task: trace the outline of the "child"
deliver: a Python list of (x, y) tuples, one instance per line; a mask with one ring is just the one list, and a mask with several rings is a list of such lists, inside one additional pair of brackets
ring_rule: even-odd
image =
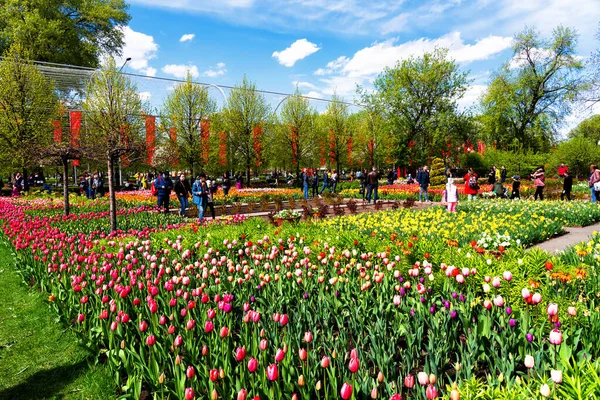
[(454, 182), (454, 178), (448, 178), (448, 182), (445, 189), (443, 193), (443, 203), (441, 204), (447, 203), (447, 210), (450, 212), (456, 212), (456, 207), (458, 200), (458, 190)]
[(520, 199), (520, 195), (519, 191), (520, 187), (520, 177), (516, 175), (512, 177), (513, 181), (512, 186), (512, 190), (511, 199)]

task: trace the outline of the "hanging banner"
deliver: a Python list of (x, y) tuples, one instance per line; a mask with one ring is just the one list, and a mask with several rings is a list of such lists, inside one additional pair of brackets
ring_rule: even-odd
[(291, 136), (292, 156), (292, 163), (295, 167), (297, 165), (298, 147), (298, 139), (297, 128), (293, 126), (290, 126), (291, 132)]
[(171, 164), (173, 166), (179, 165), (178, 164), (178, 157), (176, 143), (177, 145), (177, 134), (176, 129), (177, 128), (173, 127), (169, 129), (169, 136), (173, 146), (175, 150), (174, 158)]
[(62, 140), (62, 125), (60, 120), (55, 120), (54, 122), (53, 120), (54, 134), (54, 142), (56, 143), (60, 143)]
[(347, 140), (347, 151), (348, 165), (351, 166), (353, 165), (352, 157), (352, 153), (353, 147), (352, 149), (353, 144), (352, 137), (349, 137)]
[(226, 166), (227, 164), (227, 135), (225, 131), (221, 131), (220, 133), (219, 131), (219, 157), (218, 162), (220, 166)]
[[(120, 140), (124, 148), (129, 149), (130, 147), (129, 133), (129, 129), (124, 126), (120, 126)], [(121, 162), (123, 167), (126, 167), (130, 165), (130, 164), (127, 154), (126, 156), (125, 154), (121, 156)]]
[(156, 120), (156, 116), (146, 116), (145, 126), (146, 132), (146, 138), (147, 160), (147, 164), (150, 166), (152, 163), (153, 158), (155, 149), (155, 142)]
[(209, 142), (210, 128), (210, 120), (202, 120), (200, 129), (201, 147), (201, 157), (203, 165), (208, 165), (209, 159), (209, 154), (210, 146)]
[(320, 166), (322, 167), (326, 165), (326, 156), (325, 158), (326, 150), (326, 145), (325, 140), (321, 135), (321, 139), (319, 140), (320, 154)]
[(70, 117), (70, 142), (73, 147), (80, 147), (80, 132), (81, 128), (82, 112), (78, 111), (72, 111), (69, 113)]
[(373, 166), (374, 150), (374, 139), (370, 138), (367, 143), (368, 151), (368, 156), (370, 165)]
[(255, 165), (258, 166), (262, 163), (262, 127), (260, 124), (256, 124), (253, 130), (253, 148), (256, 154), (256, 160)]

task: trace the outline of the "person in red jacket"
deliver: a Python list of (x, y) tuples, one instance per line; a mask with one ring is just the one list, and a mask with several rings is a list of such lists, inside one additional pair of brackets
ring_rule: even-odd
[(476, 200), (479, 188), (477, 181), (478, 175), (474, 172), (472, 168), (469, 168), (468, 173), (464, 176), (465, 188), (465, 192), (468, 196), (468, 201)]

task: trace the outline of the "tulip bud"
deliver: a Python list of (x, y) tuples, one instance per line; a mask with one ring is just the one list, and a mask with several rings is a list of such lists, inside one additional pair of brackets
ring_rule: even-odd
[(165, 377), (164, 372), (162, 373), (161, 374), (158, 379), (158, 383), (161, 384), (163, 384), (165, 379)]
[(323, 356), (322, 360), (321, 361), (321, 367), (323, 368), (327, 368), (330, 364), (330, 360), (327, 356)]
[(422, 371), (418, 373), (417, 378), (420, 385), (424, 386), (428, 384), (429, 383), (429, 379), (428, 374)]
[(306, 349), (301, 348), (300, 350), (299, 348), (299, 358), (303, 361), (305, 361), (307, 357), (307, 353)]
[(450, 400), (460, 400), (460, 394), (458, 390), (457, 389), (453, 389), (450, 394)]
[(349, 368), (352, 373), (356, 373), (358, 370), (360, 366), (360, 362), (358, 358), (351, 358), (349, 362)]
[(524, 362), (524, 365), (529, 369), (533, 368), (535, 364), (535, 362), (534, 358), (530, 355), (526, 355)]
[(247, 393), (246, 389), (241, 388), (237, 395), (237, 400), (246, 400), (247, 394)]
[(312, 342), (313, 338), (313, 334), (309, 331), (306, 331), (304, 335), (304, 340), (308, 343)]
[(211, 369), (209, 372), (209, 379), (214, 382), (218, 380), (218, 370), (216, 369)]
[(191, 388), (186, 388), (185, 391), (185, 400), (190, 400), (194, 399), (194, 390)]
[(575, 316), (577, 315), (577, 311), (575, 307), (571, 306), (569, 306), (567, 311), (570, 316)]
[(550, 389), (548, 385), (547, 384), (543, 384), (540, 388), (540, 394), (544, 397), (549, 397), (550, 395)]
[(381, 383), (384, 381), (384, 374), (381, 372), (383, 371), (379, 371), (377, 378), (377, 380), (380, 384)]
[(202, 356), (206, 356), (208, 353), (208, 346), (204, 345), (202, 347)]
[(404, 386), (410, 389), (410, 388), (414, 387), (415, 383), (415, 379), (414, 375), (407, 375), (404, 380)]
[(250, 358), (248, 362), (248, 369), (250, 373), (254, 373), (257, 369), (258, 365), (258, 363), (257, 359), (253, 358)]
[(175, 359), (175, 363), (176, 365), (180, 365), (181, 363), (181, 359), (180, 355), (177, 355)]
[(353, 389), (351, 385), (346, 382), (345, 381), (340, 391), (340, 396), (341, 394), (342, 399), (346, 400), (351, 398)]
[(278, 362), (284, 361), (283, 360), (285, 356), (285, 352), (281, 349), (278, 349), (276, 352), (275, 359)]
[(305, 385), (305, 380), (304, 375), (300, 375), (298, 378), (298, 385), (301, 387)]
[(187, 370), (186, 371), (186, 377), (189, 379), (193, 378), (195, 374), (195, 371), (193, 366), (188, 366)]
[(374, 386), (371, 392), (370, 397), (373, 399), (377, 399), (378, 395), (378, 388), (375, 386)]
[(218, 400), (218, 393), (215, 388), (214, 390), (213, 388), (211, 395), (211, 400)]
[(434, 399), (438, 397), (438, 393), (436, 388), (435, 386), (430, 384), (430, 385), (427, 386), (426, 392), (426, 396), (428, 400)]
[(560, 370), (551, 370), (551, 380), (555, 383), (559, 384), (562, 383), (562, 371)]
[(436, 376), (434, 374), (430, 374), (429, 377), (429, 381), (432, 385), (436, 383)]
[(315, 387), (316, 391), (320, 391), (322, 386), (321, 380), (320, 380), (316, 383)]

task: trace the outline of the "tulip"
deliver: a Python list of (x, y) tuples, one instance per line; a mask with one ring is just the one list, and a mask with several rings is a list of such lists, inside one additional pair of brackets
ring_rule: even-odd
[(551, 370), (551, 380), (555, 383), (559, 384), (562, 383), (562, 371), (560, 370)]
[(214, 329), (214, 325), (212, 321), (206, 321), (205, 324), (205, 332), (208, 333), (212, 332)]
[(493, 301), (495, 306), (499, 307), (503, 307), (504, 305), (504, 300), (501, 295), (497, 295), (494, 299)]
[(222, 327), (220, 331), (220, 337), (223, 338), (227, 337), (229, 334), (229, 328), (227, 327)]
[(560, 345), (562, 342), (562, 335), (561, 331), (557, 329), (553, 329), (550, 333), (549, 338), (549, 342), (552, 344), (556, 345)]
[(352, 373), (356, 373), (358, 370), (360, 366), (360, 362), (358, 358), (351, 358), (349, 364), (349, 368)]
[(278, 368), (276, 364), (272, 364), (267, 367), (267, 375), (268, 379), (272, 381), (277, 380), (278, 376)]
[(301, 348), (300, 350), (299, 348), (299, 358), (303, 361), (305, 361), (307, 357), (307, 353), (306, 349)]
[(321, 366), (322, 368), (326, 368), (329, 367), (330, 363), (330, 361), (329, 357), (325, 356), (323, 356), (321, 362)]
[(429, 376), (429, 380), (430, 384), (434, 385), (436, 382), (436, 376), (434, 374), (430, 374)]
[(315, 388), (315, 390), (318, 391), (320, 391), (322, 386), (321, 380), (320, 380), (316, 383)]
[(254, 373), (257, 369), (258, 365), (258, 363), (257, 359), (253, 358), (250, 358), (248, 362), (248, 369), (250, 373)]
[(246, 352), (245, 347), (238, 347), (235, 352), (235, 357), (236, 361), (240, 362), (241, 361), (245, 358)]
[(526, 355), (525, 357), (524, 364), (528, 369), (534, 368), (535, 362), (534, 358), (530, 355)]
[(283, 360), (285, 356), (285, 352), (281, 349), (278, 349), (276, 352), (275, 359), (278, 362), (284, 361)]
[(289, 320), (287, 314), (282, 314), (280, 315), (280, 319), (279, 321), (282, 326), (286, 326)]
[(262, 351), (266, 350), (268, 346), (268, 341), (266, 339), (262, 339), (259, 344), (259, 349)]
[(577, 315), (577, 311), (575, 307), (571, 306), (569, 306), (567, 310), (568, 314), (568, 315), (573, 316), (573, 317)]
[(85, 320), (85, 315), (83, 314), (79, 314), (77, 320), (80, 324), (81, 323)]
[(183, 341), (183, 339), (181, 335), (178, 335), (175, 339), (173, 345), (174, 347), (178, 347), (182, 345)]
[(298, 385), (301, 387), (305, 385), (305, 380), (304, 375), (300, 375), (298, 378)]
[(557, 315), (558, 311), (558, 305), (555, 303), (549, 303), (547, 307), (547, 313), (549, 316), (553, 316)]
[(384, 374), (381, 372), (383, 371), (379, 371), (377, 378), (377, 380), (380, 384), (381, 383), (384, 381)]
[(194, 377), (195, 373), (194, 367), (189, 365), (186, 371), (186, 376), (188, 379), (192, 379)]
[(242, 388), (238, 393), (237, 396), (237, 400), (246, 400), (247, 394), (247, 390)]
[(312, 332), (308, 331), (304, 333), (304, 339), (307, 343), (311, 343), (313, 339), (313, 335)]
[(395, 394), (391, 396), (389, 400), (402, 400), (402, 398), (400, 394)]
[(531, 301), (533, 305), (538, 304), (542, 301), (542, 297), (540, 293), (536, 293), (531, 297)]
[(346, 382), (345, 381), (341, 389), (340, 394), (342, 398), (342, 399), (346, 400), (351, 398), (353, 389), (351, 385)]
[(193, 389), (188, 387), (188, 388), (185, 389), (185, 400), (190, 400), (194, 399), (194, 391)]
[(151, 335), (146, 338), (146, 344), (150, 346), (154, 345), (156, 343), (156, 339), (154, 335)]
[(357, 349), (355, 348), (353, 348), (350, 353), (350, 357), (351, 359), (355, 359), (359, 357), (358, 356)]
[(404, 380), (404, 386), (410, 389), (411, 388), (413, 388), (415, 384), (415, 379), (414, 375), (407, 375)]
[(191, 319), (187, 322), (186, 326), (187, 330), (192, 330), (195, 326), (195, 320)]
[(218, 400), (218, 391), (217, 393), (216, 389), (213, 389), (211, 393), (211, 400)]
[(522, 291), (522, 296), (524, 300), (525, 300), (531, 297), (531, 294), (528, 288), (523, 288)]
[(209, 379), (214, 382), (215, 380), (216, 382), (219, 376), (219, 373), (217, 369), (211, 369), (209, 373)]
[(139, 329), (141, 332), (145, 332), (146, 331), (148, 326), (146, 322), (144, 321), (140, 321), (139, 325)]
[(426, 395), (427, 399), (434, 399), (438, 397), (438, 395), (437, 390), (435, 386), (430, 384), (429, 386), (428, 384), (426, 391)]
[(370, 397), (373, 399), (377, 399), (378, 395), (378, 390), (377, 386), (374, 386), (371, 392)]
[(457, 389), (453, 389), (450, 394), (450, 400), (460, 400), (460, 394), (458, 390)]
[(550, 389), (548, 385), (547, 384), (543, 384), (540, 388), (540, 394), (544, 397), (549, 397), (550, 395)]
[(504, 280), (509, 281), (511, 281), (513, 277), (512, 273), (509, 271), (504, 271), (503, 276)]
[(429, 382), (429, 376), (424, 372), (422, 371), (418, 373), (417, 378), (420, 385), (424, 386), (428, 384)]

